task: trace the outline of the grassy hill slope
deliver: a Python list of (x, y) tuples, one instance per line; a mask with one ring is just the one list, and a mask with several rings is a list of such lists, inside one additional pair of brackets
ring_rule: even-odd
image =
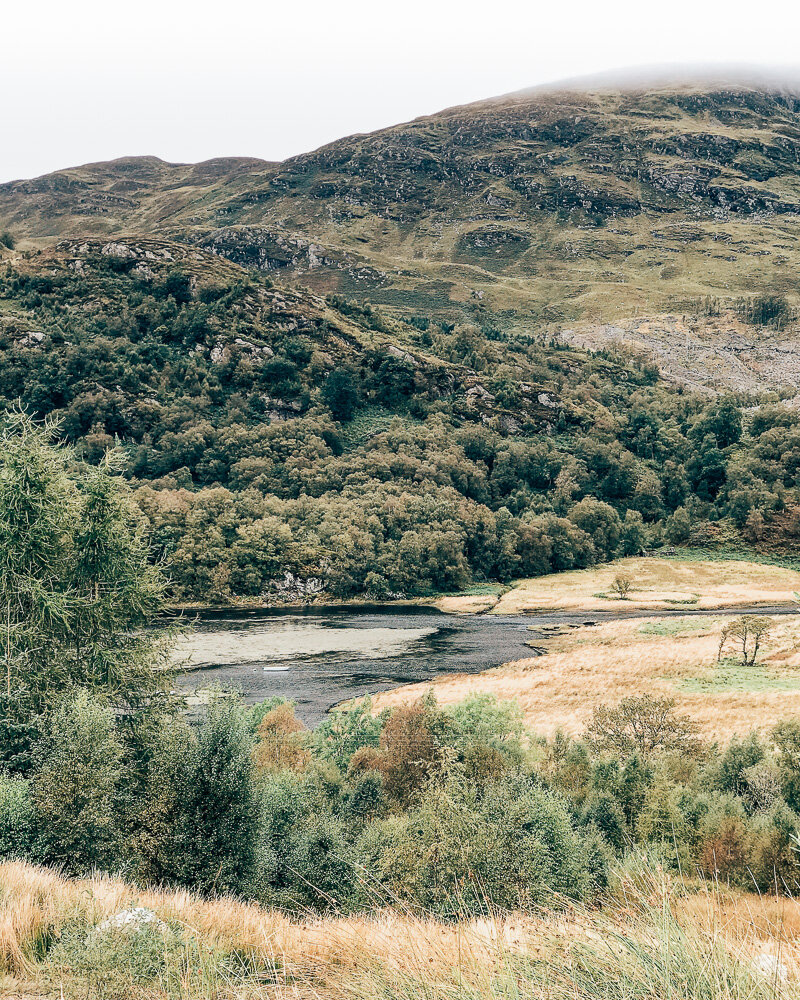
[(639, 309), (658, 312), (678, 309), (709, 295), (727, 299), (767, 291), (795, 296), (798, 249), (800, 104), (792, 95), (744, 86), (712, 89), (689, 85), (649, 90), (548, 91), (516, 95), (452, 109), (365, 136), (350, 137), (276, 165), (250, 160), (220, 160), (194, 166), (172, 166), (150, 158), (121, 160), (0, 186), (0, 225), (29, 240), (111, 231), (166, 233), (198, 243), (242, 264), (297, 277), (321, 291), (339, 290), (391, 306), (428, 312), (460, 308), (517, 322), (617, 318)]

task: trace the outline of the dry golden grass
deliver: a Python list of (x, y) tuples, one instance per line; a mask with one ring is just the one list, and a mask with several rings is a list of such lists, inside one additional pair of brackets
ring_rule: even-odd
[[(738, 605), (789, 603), (793, 602), (793, 592), (800, 591), (800, 572), (779, 567), (736, 560), (716, 561), (683, 561), (632, 557), (582, 570), (571, 571), (520, 581), (494, 605), (493, 613), (506, 614), (557, 609), (578, 611), (652, 609), (675, 609), (684, 605), (699, 609), (713, 609)], [(609, 595), (612, 583), (616, 575), (628, 576), (634, 582), (627, 600), (621, 601)], [(594, 596), (608, 593), (609, 597)]]
[[(54, 936), (69, 921), (80, 919), (88, 928), (130, 906), (150, 907), (163, 921), (180, 926), (207, 952), (231, 952), (254, 956), (254, 965), (278, 969), (271, 984), (231, 985), (231, 991), (213, 994), (220, 997), (342, 997), (358, 976), (449, 976), (453, 969), (472, 967), (487, 974), (496, 967), (500, 953), (521, 952), (535, 957), (557, 940), (569, 937), (576, 919), (562, 913), (543, 914), (539, 920), (517, 914), (447, 924), (389, 909), (362, 916), (292, 920), (281, 913), (230, 899), (203, 900), (186, 892), (136, 890), (121, 880), (102, 877), (72, 881), (53, 871), (18, 862), (0, 863), (0, 997), (60, 996), (61, 983), (46, 983), (35, 961), (41, 940)], [(158, 991), (141, 995), (161, 997)]]
[[(713, 885), (675, 885), (663, 872), (640, 865), (621, 869), (603, 909), (544, 910), (535, 915), (507, 914), (446, 924), (389, 910), (362, 917), (313, 919), (293, 922), (280, 914), (232, 900), (203, 901), (186, 893), (138, 891), (115, 879), (68, 880), (50, 871), (21, 863), (0, 863), (0, 997), (92, 997), (81, 982), (45, 972), (39, 947), (43, 934), (56, 938), (67, 923), (80, 916), (87, 930), (95, 923), (132, 904), (149, 906), (164, 920), (181, 925), (207, 950), (224, 949), (253, 957), (252, 969), (275, 967), (275, 974), (195, 981), (186, 970), (179, 995), (194, 1000), (313, 1000), (371, 1000), (425, 996), (433, 1000), (477, 1000), (486, 996), (501, 1000), (566, 998), (595, 1000), (600, 995), (571, 985), (575, 949), (592, 949), (611, 965), (613, 996), (649, 997), (660, 993), (625, 992), (625, 977), (631, 973), (625, 942), (642, 949), (673, 950), (702, 967), (711, 949), (732, 955), (747, 975), (766, 958), (779, 962), (786, 980), (770, 993), (768, 979), (745, 992), (702, 991), (706, 1000), (774, 997), (796, 1000), (800, 965), (800, 902), (728, 892)], [(155, 985), (135, 987), (130, 1000), (161, 1000), (178, 996)]]
[[(596, 705), (647, 692), (676, 698), (678, 709), (695, 720), (706, 737), (720, 739), (772, 726), (777, 719), (800, 713), (800, 623), (792, 616), (775, 618), (773, 632), (761, 651), (757, 667), (738, 670), (734, 667), (721, 676), (716, 659), (723, 620), (710, 618), (628, 619), (575, 630), (549, 639), (532, 632), (532, 640), (548, 649), (546, 655), (510, 663), (477, 675), (449, 674), (432, 683), (440, 704), (455, 704), (473, 693), (490, 693), (501, 699), (516, 699), (523, 712), (526, 725), (538, 734), (551, 735), (557, 728), (576, 735), (583, 730)], [(405, 703), (420, 696), (431, 684), (404, 686), (372, 698), (375, 711)], [(677, 634), (662, 635), (647, 633), (650, 628), (668, 628)]]

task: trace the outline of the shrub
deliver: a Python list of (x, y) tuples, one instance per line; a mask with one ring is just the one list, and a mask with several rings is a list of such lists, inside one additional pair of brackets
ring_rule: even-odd
[(10, 231), (6, 230), (0, 234), (0, 244), (10, 250), (14, 250), (16, 246), (16, 239)]
[(421, 699), (413, 704), (396, 709), (385, 723), (380, 739), (381, 757), (377, 764), (383, 776), (387, 794), (403, 808), (407, 808), (425, 785), (431, 773), (443, 760), (442, 736), (447, 724), (445, 717), (436, 707), (432, 699)]
[(749, 831), (744, 811), (740, 801), (729, 795), (715, 795), (704, 801), (705, 812), (699, 824), (698, 862), (702, 871), (709, 876), (731, 883), (745, 885), (749, 879), (748, 870)]
[(796, 848), (797, 824), (798, 816), (782, 801), (778, 801), (768, 812), (760, 814), (753, 818), (748, 846), (749, 867), (753, 880), (760, 891), (796, 894), (799, 886)]
[(75, 920), (63, 929), (56, 944), (47, 956), (47, 965), (52, 974), (63, 983), (82, 984), (81, 995), (99, 1000), (126, 1000), (143, 995), (147, 987), (158, 987), (160, 995), (180, 995), (180, 969), (186, 960), (197, 962), (199, 956), (193, 955), (176, 930), (156, 920), (131, 928), (88, 928), (83, 922)]
[(763, 760), (749, 767), (744, 773), (744, 778), (746, 786), (745, 798), (753, 811), (765, 811), (769, 809), (781, 798), (782, 788), (782, 776), (779, 768), (773, 760)]
[(552, 741), (547, 745), (544, 758), (539, 768), (546, 781), (577, 803), (581, 803), (586, 796), (591, 773), (591, 766), (588, 750), (584, 744), (565, 735), (561, 731), (557, 731)]
[(84, 874), (94, 866), (104, 866), (113, 860), (118, 838), (115, 807), (122, 749), (116, 734), (112, 712), (102, 706), (85, 691), (81, 690), (64, 701), (49, 719), (43, 738), (36, 747), (32, 794), (41, 849), (44, 858), (48, 863), (61, 864), (67, 872)]
[(629, 593), (633, 586), (633, 581), (629, 577), (622, 575), (617, 575), (612, 582), (610, 589), (618, 596), (620, 600), (627, 600)]
[(33, 844), (35, 816), (31, 799), (29, 782), (23, 779), (0, 776), (0, 858), (23, 858), (29, 855)]
[(320, 800), (319, 774), (310, 772), (304, 775), (284, 771), (271, 775), (263, 789), (263, 821), (261, 831), (261, 870), (257, 893), (264, 903), (297, 911), (310, 907), (320, 910), (347, 908), (351, 904), (356, 869), (352, 850), (341, 821), (331, 813), (325, 802)]
[(255, 764), (262, 770), (302, 770), (309, 762), (311, 757), (307, 744), (307, 730), (304, 724), (296, 718), (293, 705), (288, 702), (276, 706), (263, 717), (258, 729), (258, 740), (254, 752)]
[(648, 792), (641, 811), (637, 819), (636, 828), (638, 837), (645, 841), (660, 842), (680, 847), (688, 844), (690, 831), (681, 807), (678, 789), (664, 780), (658, 780)]
[(252, 758), (252, 739), (242, 707), (235, 701), (219, 698), (210, 705), (207, 716), (199, 730), (188, 792), (180, 819), (176, 845), (179, 868), (176, 881), (205, 893), (250, 893), (257, 875), (258, 850), (257, 837), (260, 806)]
[(379, 746), (383, 722), (382, 718), (373, 715), (371, 699), (367, 697), (361, 703), (346, 711), (335, 711), (329, 714), (314, 731), (314, 743), (316, 751), (322, 759), (332, 761), (343, 772), (349, 768), (353, 755), (363, 748)]
[(674, 711), (675, 699), (654, 697), (648, 694), (639, 697), (627, 697), (614, 707), (602, 705), (595, 708), (587, 733), (597, 751), (627, 756), (638, 754), (645, 756), (658, 752), (676, 751), (692, 754), (697, 753), (699, 746), (696, 736), (696, 726), (688, 717), (675, 715)]
[(334, 420), (341, 422), (351, 421), (360, 402), (361, 396), (358, 384), (352, 372), (344, 368), (338, 368), (329, 375), (323, 384), (321, 392), (323, 403), (328, 407)]
[(373, 770), (367, 770), (354, 775), (351, 790), (347, 793), (342, 808), (342, 814), (345, 819), (359, 824), (369, 822), (381, 817), (386, 811), (387, 803), (384, 791), (382, 774)]
[(379, 896), (404, 900), (443, 916), (486, 912), (487, 908), (530, 909), (559, 894), (577, 899), (590, 897), (605, 878), (606, 858), (598, 841), (575, 832), (563, 803), (551, 793), (520, 780), (500, 782), (479, 790), (456, 769), (432, 784), (416, 809), (369, 827), (357, 844), (363, 868), (377, 879)]
[(139, 879), (150, 884), (165, 884), (180, 882), (183, 862), (182, 828), (186, 806), (191, 797), (197, 754), (197, 736), (185, 720), (178, 718), (170, 720), (151, 734), (146, 769), (140, 794), (136, 796), (130, 810), (130, 827), (127, 832), (127, 852), (131, 858), (134, 872)]
[(167, 273), (161, 289), (161, 294), (166, 297), (171, 297), (179, 304), (185, 304), (191, 301), (192, 297), (192, 281), (190, 276), (183, 272), (176, 270)]
[(630, 839), (627, 829), (626, 818), (621, 806), (613, 795), (603, 792), (595, 792), (588, 797), (581, 814), (581, 820), (584, 825), (596, 828), (615, 851), (622, 853)]
[(790, 807), (796, 811), (800, 811), (800, 722), (793, 720), (778, 722), (772, 731), (771, 738), (777, 750), (777, 762), (781, 771), (783, 796)]
[(791, 310), (788, 300), (783, 296), (771, 294), (766, 294), (754, 298), (744, 303), (740, 310), (748, 321), (756, 325), (767, 326), (780, 330), (784, 327), (791, 317)]
[(524, 755), (522, 742), (524, 733), (521, 710), (516, 702), (501, 702), (492, 694), (475, 694), (445, 711), (450, 723), (444, 738), (454, 749), (470, 780), (478, 782), (497, 780), (507, 772), (520, 768)]
[(765, 758), (765, 751), (757, 733), (752, 733), (743, 739), (734, 734), (721, 756), (712, 761), (705, 769), (703, 777), (705, 782), (709, 787), (740, 796), (744, 795), (747, 789), (746, 772)]

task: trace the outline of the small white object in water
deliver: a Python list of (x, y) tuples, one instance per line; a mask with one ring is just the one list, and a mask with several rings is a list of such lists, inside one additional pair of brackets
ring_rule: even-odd
[(290, 667), (288, 666), (283, 666), (279, 667), (262, 667), (262, 671), (267, 672), (284, 672), (289, 671)]

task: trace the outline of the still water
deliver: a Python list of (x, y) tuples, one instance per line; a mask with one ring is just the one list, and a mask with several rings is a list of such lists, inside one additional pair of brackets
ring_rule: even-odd
[(187, 670), (178, 684), (186, 693), (216, 685), (239, 691), (249, 704), (277, 695), (297, 702), (297, 713), (308, 725), (316, 725), (333, 705), (351, 698), (390, 689), (406, 683), (423, 682), (451, 672), (476, 673), (502, 663), (533, 655), (530, 617), (454, 617), (430, 608), (409, 607), (342, 609), (278, 612), (265, 610), (205, 612), (198, 617), (193, 633), (181, 645), (180, 656), (187, 659)]
[(640, 617), (682, 617), (694, 615), (797, 614), (797, 605), (721, 608), (712, 612), (690, 609), (593, 612), (588, 615), (561, 611), (513, 616), (488, 615), (452, 616), (427, 607), (407, 606), (314, 609), (306, 611), (242, 610), (205, 611), (197, 616), (193, 634), (183, 643), (179, 654), (187, 660), (187, 670), (178, 681), (180, 689), (190, 694), (216, 685), (240, 692), (248, 704), (278, 695), (296, 702), (298, 715), (310, 726), (316, 725), (332, 706), (349, 699), (411, 683), (430, 681), (446, 673), (477, 673), (503, 663), (536, 655), (537, 630), (549, 625), (576, 627), (619, 618)]

